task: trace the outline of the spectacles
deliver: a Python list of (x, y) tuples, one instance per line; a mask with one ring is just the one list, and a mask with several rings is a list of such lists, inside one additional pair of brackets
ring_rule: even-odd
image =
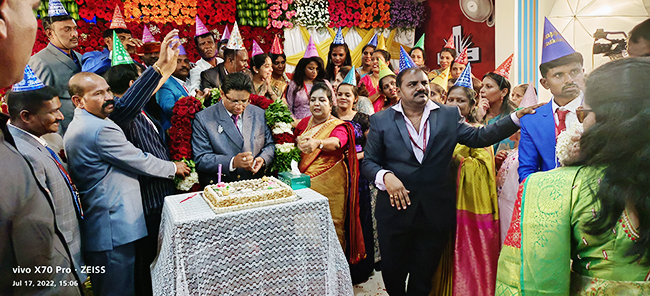
[(228, 96), (225, 95), (223, 96), (234, 104), (239, 105), (245, 105), (249, 103), (249, 99), (241, 100), (233, 100), (228, 97)]
[(579, 106), (576, 110), (576, 112), (577, 118), (580, 123), (584, 123), (583, 122), (590, 112), (594, 112), (593, 111), (592, 109), (586, 109), (581, 106)]

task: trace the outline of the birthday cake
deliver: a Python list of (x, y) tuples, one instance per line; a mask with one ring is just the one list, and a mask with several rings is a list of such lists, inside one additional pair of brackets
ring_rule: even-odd
[(203, 197), (210, 206), (217, 214), (251, 208), (292, 201), (298, 198), (290, 187), (276, 178), (266, 176), (259, 179), (248, 180), (226, 183), (222, 183), (206, 186), (203, 193)]

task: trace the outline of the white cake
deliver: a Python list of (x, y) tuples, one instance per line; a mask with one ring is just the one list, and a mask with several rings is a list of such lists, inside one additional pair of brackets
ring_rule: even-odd
[(296, 199), (297, 197), (291, 188), (281, 181), (273, 177), (265, 177), (258, 179), (247, 180), (206, 186), (203, 193), (203, 197), (213, 210), (217, 213), (221, 213), (263, 206), (292, 201)]

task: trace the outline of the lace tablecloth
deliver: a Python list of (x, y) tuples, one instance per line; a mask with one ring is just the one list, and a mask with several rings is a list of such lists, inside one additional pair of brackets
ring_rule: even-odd
[(296, 190), (300, 199), (287, 203), (216, 215), (199, 194), (189, 199), (194, 193), (165, 197), (159, 240), (159, 255), (151, 266), (154, 295), (353, 295), (349, 268), (335, 231), (326, 197), (310, 189)]

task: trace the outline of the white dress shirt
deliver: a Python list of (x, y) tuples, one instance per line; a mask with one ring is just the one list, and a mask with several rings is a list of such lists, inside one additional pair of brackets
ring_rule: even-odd
[[(190, 80), (188, 86), (187, 85), (188, 92), (190, 96), (195, 96), (197, 91), (200, 87), (200, 83), (201, 79), (200, 74), (204, 71), (209, 69), (213, 67), (211, 64), (202, 58), (195, 63), (195, 67), (190, 70), (190, 77), (189, 75)], [(224, 61), (222, 58), (216, 57), (216, 65)]]
[(577, 107), (581, 106), (583, 101), (583, 94), (581, 91), (580, 95), (564, 106), (559, 106), (552, 97), (552, 109), (556, 126), (559, 124), (559, 120), (558, 116), (556, 112), (558, 110), (566, 110), (570, 112), (566, 116), (565, 121), (565, 125), (567, 130), (574, 124), (578, 122), (576, 111)]

